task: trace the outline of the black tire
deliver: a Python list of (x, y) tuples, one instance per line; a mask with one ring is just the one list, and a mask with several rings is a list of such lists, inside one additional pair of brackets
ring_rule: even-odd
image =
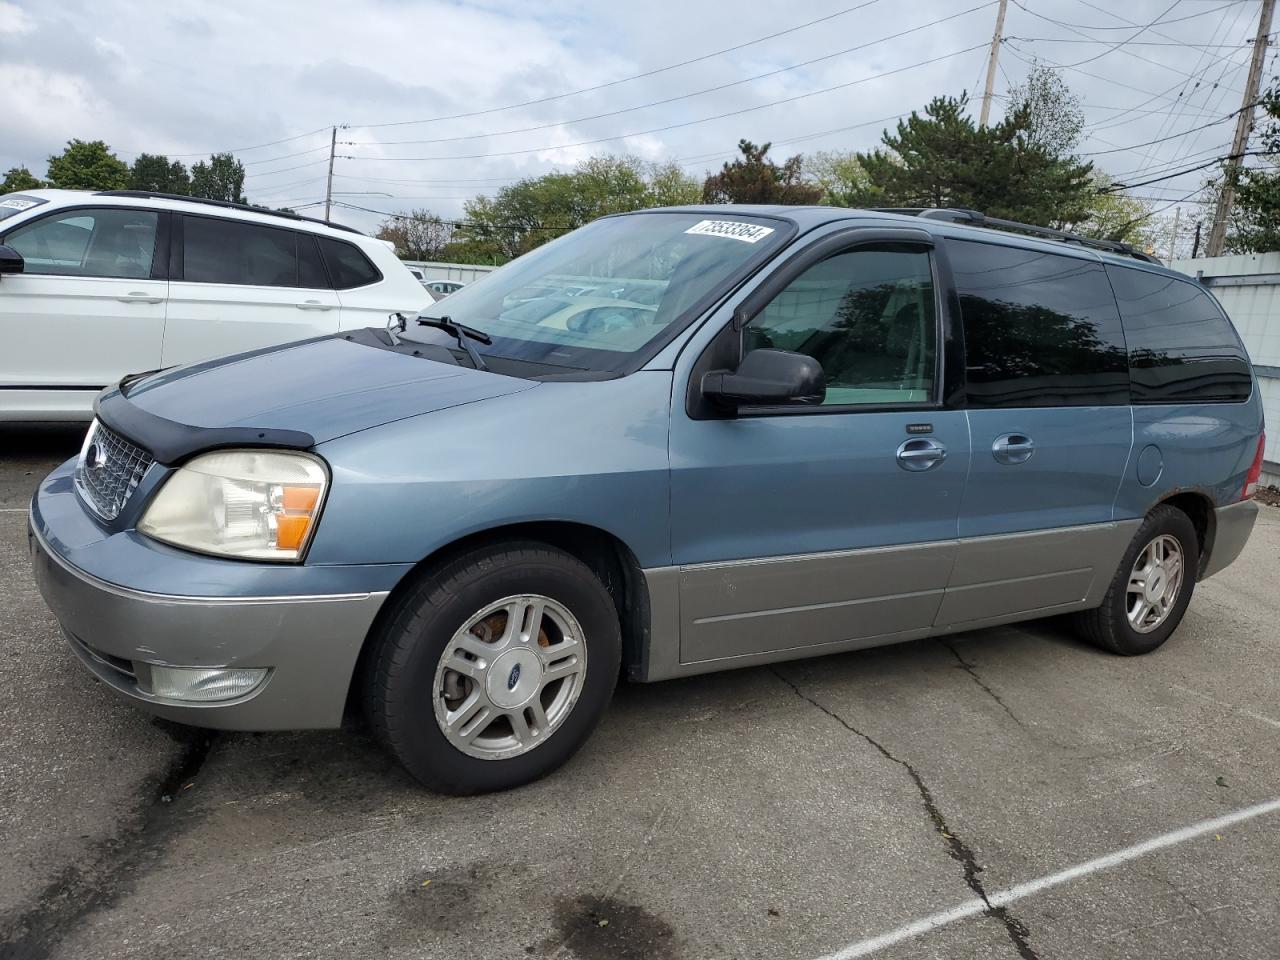
[[(617, 610), (606, 588), (586, 565), (565, 552), (534, 542), (519, 542), (476, 548), (425, 572), (397, 598), (379, 630), (364, 679), (364, 708), (375, 735), (417, 780), (436, 792), (461, 795), (508, 789), (538, 779), (563, 765), (588, 738), (610, 701), (619, 672), (621, 641)], [(478, 610), (507, 596), (537, 593), (563, 604), (580, 623), (587, 651), (587, 668), (576, 703), (547, 739), (523, 754), (505, 759), (483, 759), (465, 754), (447, 739), (436, 719), (434, 687), (437, 665), (452, 637)]]
[[(1100, 607), (1076, 614), (1074, 624), (1078, 633), (1089, 642), (1112, 653), (1127, 656), (1146, 654), (1160, 647), (1179, 626), (1193, 594), (1200, 561), (1200, 543), (1195, 527), (1187, 515), (1175, 507), (1161, 504), (1148, 514), (1122, 559)], [(1160, 535), (1172, 536), (1181, 547), (1184, 565), (1181, 587), (1165, 621), (1149, 633), (1142, 633), (1134, 629), (1129, 620), (1127, 606), (1127, 591), (1130, 575), (1142, 551)]]

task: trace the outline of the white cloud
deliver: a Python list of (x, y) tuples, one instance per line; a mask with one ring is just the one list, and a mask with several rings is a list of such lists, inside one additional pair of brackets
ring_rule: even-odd
[(31, 32), (34, 28), (34, 21), (17, 5), (6, 0), (0, 0), (0, 35), (18, 36)]
[[(340, 146), (336, 181), (346, 193), (394, 193), (358, 202), (387, 209), (428, 206), (456, 216), (466, 195), (599, 153), (629, 151), (648, 159), (698, 157), (687, 169), (700, 175), (732, 154), (738, 138), (776, 142), (782, 157), (801, 150), (869, 148), (883, 123), (785, 144), (789, 141), (920, 108), (935, 94), (972, 91), (980, 81), (995, 11), (991, 6), (907, 36), (766, 78), (644, 109), (632, 109), (834, 53), (957, 12), (955, 0), (886, 1), (738, 51), (571, 97), (473, 116), (391, 126), (373, 124), (439, 118), (541, 99), (693, 58), (832, 13), (832, 0), (741, 0), (730, 7), (720, 0), (647, 0), (642, 4), (602, 4), (580, 0), (492, 0), (464, 5), (446, 0), (227, 0), (213, 7), (201, 0), (0, 0), (0, 77), (7, 99), (0, 116), (0, 169), (50, 155), (70, 137), (103, 138), (127, 159), (140, 150), (180, 155), (235, 148), (249, 170), (248, 195), (268, 202), (306, 202), (323, 194), (329, 125), (352, 124), (338, 139), (366, 142)], [(1081, 68), (1108, 80), (1067, 72), (1094, 126), (1166, 89), (1145, 110), (1188, 102), (1197, 113), (1226, 114), (1236, 106), (1244, 72), (1216, 58), (1248, 59), (1242, 41), (1239, 50), (1130, 46)], [(1192, 43), (1237, 43), (1250, 33), (1248, 4), (1166, 27), (1161, 32)], [(1161, 132), (1166, 115), (1140, 112), (1086, 144), (1085, 150), (1136, 143), (1205, 122), (1178, 117)], [(1104, 50), (1098, 45), (1018, 41), (1007, 44), (1000, 63), (1014, 82), (1026, 73), (1018, 48), (1066, 63)], [(1116, 16), (1066, 0), (1038, 0), (1035, 11), (1076, 24), (1124, 26)], [(1072, 38), (1071, 34), (1011, 6), (1005, 32), (1010, 36)], [(1156, 148), (1155, 161), (1171, 160), (1187, 142), (1202, 150), (1229, 136), (1230, 126)], [(814, 91), (972, 47), (968, 53), (822, 94)], [(1162, 12), (1165, 0), (1133, 0), (1119, 15), (1144, 23)], [(1140, 165), (1141, 153), (1102, 157), (1116, 173)], [(1178, 80), (1198, 70), (1210, 81), (1178, 98)], [(1195, 13), (1200, 4), (1183, 4), (1171, 17)], [(774, 107), (750, 108), (798, 95), (804, 98)], [(564, 146), (605, 137), (617, 138), (595, 146)], [(1126, 31), (1101, 31), (1113, 43)]]

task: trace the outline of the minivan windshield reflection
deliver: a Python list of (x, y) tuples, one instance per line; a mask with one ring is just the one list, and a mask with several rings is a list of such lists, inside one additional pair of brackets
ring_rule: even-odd
[[(498, 357), (581, 370), (620, 372), (692, 308), (730, 282), (734, 275), (769, 256), (786, 237), (779, 221), (734, 215), (717, 221), (698, 214), (645, 213), (603, 219), (538, 248), (491, 275), (469, 285), (426, 309), (424, 316), (443, 318), (477, 329), (492, 338), (492, 344), (471, 343), (484, 357)], [(411, 323), (405, 335), (413, 339), (456, 346), (450, 334)]]

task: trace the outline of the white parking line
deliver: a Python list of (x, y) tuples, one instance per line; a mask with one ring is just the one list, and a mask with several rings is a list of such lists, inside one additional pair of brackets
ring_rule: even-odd
[(1211, 696), (1181, 685), (1174, 683), (1171, 687), (1189, 695), (1194, 696), (1223, 708), (1280, 729), (1280, 721), (1248, 709), (1239, 707), (1221, 701)]
[(24, 513), (28, 512), (26, 508), (0, 508), (0, 513)]
[[(988, 898), (991, 907), (1001, 907), (1076, 879), (1117, 866), (1156, 851), (1209, 834), (1218, 832), (1232, 825), (1280, 810), (1280, 799), (1273, 799), (1215, 818), (1202, 821), (1043, 877), (992, 893)], [(952, 908), (907, 924), (869, 939), (856, 942), (824, 956), (819, 960), (853, 960), (873, 954), (890, 946), (955, 922), (984, 913), (989, 906), (977, 897)]]

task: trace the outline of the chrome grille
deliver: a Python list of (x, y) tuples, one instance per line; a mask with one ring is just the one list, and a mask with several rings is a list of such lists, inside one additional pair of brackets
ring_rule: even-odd
[(75, 471), (75, 482), (82, 499), (100, 518), (112, 520), (117, 517), (153, 462), (153, 458), (142, 449), (95, 420), (88, 431)]

